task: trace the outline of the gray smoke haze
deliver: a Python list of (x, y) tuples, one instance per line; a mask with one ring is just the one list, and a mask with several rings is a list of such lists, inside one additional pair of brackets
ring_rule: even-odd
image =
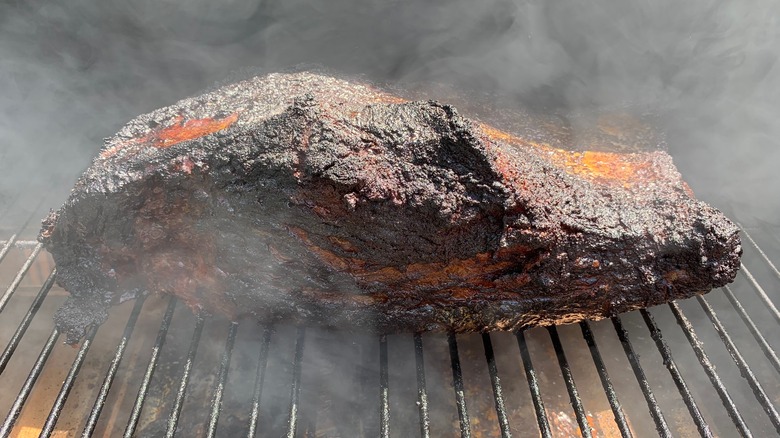
[[(495, 95), (520, 106), (566, 114), (629, 106), (653, 109), (667, 134), (667, 149), (696, 194), (746, 225), (761, 221), (780, 224), (780, 71), (780, 3), (776, 0), (448, 0), (403, 1), (395, 0), (226, 0), (222, 1), (192, 0), (18, 0), (0, 3), (0, 231), (4, 225), (2, 215), (16, 195), (37, 196), (54, 191), (47, 207), (55, 208), (110, 135), (135, 116), (169, 104), (244, 72), (269, 72), (305, 64), (318, 65), (335, 72), (402, 87), (437, 83), (483, 96)], [(378, 358), (377, 351), (349, 343), (319, 343), (316, 335), (309, 335), (304, 365), (324, 376), (322, 387), (361, 415), (348, 385), (354, 374), (375, 372), (355, 368), (360, 356)], [(286, 409), (289, 395), (288, 375), (276, 370), (291, 362), (292, 335), (278, 343), (288, 349), (286, 357), (272, 349), (265, 397)], [(429, 382), (450, 377), (445, 347), (441, 348), (442, 370), (428, 373)], [(478, 348), (461, 347), (464, 366), (484, 360)], [(221, 343), (205, 344), (200, 351), (219, 358)], [(413, 356), (393, 357), (389, 362), (413, 365)], [(177, 341), (167, 345), (187, 345), (189, 330)], [(254, 354), (254, 350), (237, 348), (238, 354)], [(395, 386), (403, 373), (391, 375)]]
[(748, 223), (758, 219), (777, 223), (780, 204), (777, 200), (780, 126), (779, 7), (773, 0), (729, 1), (542, 1), (469, 0), (409, 2), (385, 0), (312, 2), (304, 0), (236, 0), (216, 3), (203, 0), (76, 0), (65, 2), (32, 1), (0, 4), (0, 205), (14, 193), (58, 190), (64, 193), (100, 148), (102, 140), (134, 116), (196, 93), (242, 69), (273, 71), (304, 63), (377, 81), (402, 84), (443, 83), (474, 92), (501, 95), (523, 105), (559, 112), (584, 111), (628, 105), (648, 105), (663, 119), (670, 153), (697, 194)]

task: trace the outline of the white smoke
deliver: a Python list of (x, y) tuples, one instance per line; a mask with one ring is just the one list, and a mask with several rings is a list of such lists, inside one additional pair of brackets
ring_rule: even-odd
[(780, 75), (777, 64), (779, 6), (771, 0), (737, 1), (696, 0), (682, 3), (667, 0), (616, 2), (544, 2), (496, 0), (477, 2), (464, 0), (419, 2), (335, 0), (319, 4), (303, 0), (234, 0), (217, 4), (208, 1), (76, 0), (66, 3), (39, 1), (9, 3), (0, 6), (0, 115), (0, 203), (23, 186), (65, 190), (101, 146), (101, 141), (131, 117), (191, 95), (249, 65), (269, 72), (302, 63), (319, 64), (336, 71), (391, 83), (449, 83), (462, 89), (508, 96), (519, 104), (566, 112), (628, 104), (650, 105), (666, 122), (670, 153), (699, 196), (729, 210), (737, 210), (744, 222), (757, 218), (775, 222), (780, 209), (774, 193), (780, 185), (775, 169), (780, 162), (778, 107)]

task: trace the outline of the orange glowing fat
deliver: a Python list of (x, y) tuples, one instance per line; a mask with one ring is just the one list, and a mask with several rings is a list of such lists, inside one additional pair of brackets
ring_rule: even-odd
[(549, 145), (536, 143), (521, 139), (513, 135), (484, 124), (480, 124), (481, 131), (491, 139), (524, 146), (531, 146), (548, 155), (553, 163), (571, 173), (593, 179), (615, 180), (627, 185), (634, 184), (640, 180), (640, 172), (650, 166), (648, 162), (635, 154), (625, 154), (608, 152), (588, 151), (581, 152), (571, 151), (550, 147)]
[(208, 118), (184, 120), (184, 116), (178, 116), (175, 120), (173, 125), (157, 129), (142, 137), (117, 144), (112, 147), (105, 150), (101, 153), (101, 158), (107, 158), (113, 156), (121, 149), (130, 145), (150, 145), (154, 147), (164, 149), (185, 141), (197, 138), (223, 130), (229, 127), (238, 120), (238, 113), (234, 113), (224, 118)]
[(149, 135), (148, 138), (153, 146), (160, 148), (167, 148), (182, 142), (217, 132), (227, 128), (237, 121), (238, 117), (238, 113), (234, 113), (227, 117), (220, 119), (211, 118), (195, 119), (183, 121), (183, 117), (179, 116), (174, 125), (162, 129)]
[(615, 153), (591, 151), (581, 152), (575, 152), (556, 150), (553, 154), (553, 161), (564, 166), (577, 174), (598, 178), (618, 180), (626, 184), (632, 184), (638, 181), (640, 171), (647, 168), (649, 163), (641, 161), (632, 161), (630, 156)]

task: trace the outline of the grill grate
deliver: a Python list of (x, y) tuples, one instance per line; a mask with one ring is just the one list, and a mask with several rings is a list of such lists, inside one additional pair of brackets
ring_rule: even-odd
[[(149, 297), (135, 300), (124, 325), (110, 322), (90, 331), (66, 366), (62, 366), (58, 331), (54, 328), (47, 337), (26, 335), (51, 328), (51, 312), (40, 312), (61, 302), (65, 293), (54, 284), (55, 269), (41, 245), (23, 236), (35, 232), (29, 218), (0, 245), (0, 282), (9, 284), (0, 298), (0, 322), (6, 327), (11, 305), (21, 318), (13, 321), (0, 361), (0, 407), (8, 410), (0, 428), (0, 438), (21, 434), (28, 427), (47, 438), (63, 430), (86, 437), (122, 430), (125, 437), (153, 434), (186, 435), (193, 429), (206, 436), (348, 436), (347, 429), (359, 435), (390, 437), (418, 433), (423, 437), (438, 436), (443, 427), (464, 437), (498, 434), (506, 438), (535, 426), (542, 437), (564, 434), (631, 437), (648, 433), (641, 427), (653, 427), (659, 436), (673, 436), (690, 425), (702, 436), (730, 435), (761, 436), (780, 432), (780, 416), (776, 408), (780, 386), (780, 361), (775, 351), (777, 326), (780, 320), (776, 304), (780, 273), (771, 259), (779, 254), (780, 240), (770, 226), (743, 231), (746, 244), (745, 264), (737, 282), (710, 295), (668, 304), (668, 315), (661, 306), (595, 323), (581, 322), (576, 333), (569, 327), (538, 329), (515, 333), (511, 344), (500, 334), (473, 336), (424, 334), (380, 336), (338, 334), (331, 356), (320, 343), (327, 335), (313, 329), (259, 326), (252, 322), (235, 323), (190, 315), (174, 298)], [(347, 351), (356, 371), (344, 391), (353, 403), (337, 397), (341, 383), (328, 381), (330, 375), (351, 374), (329, 360)], [(45, 415), (27, 415), (34, 392), (50, 393)], [(488, 387), (470, 378), (481, 359), (473, 354), (475, 345), (481, 345)], [(83, 387), (89, 387), (86, 409), (67, 409), (75, 390), (84, 399)], [(145, 317), (151, 307), (164, 309), (155, 333)], [(605, 398), (609, 418), (597, 417), (587, 408)], [(53, 388), (42, 383), (44, 375), (66, 373)], [(27, 374), (17, 392), (9, 375), (22, 371)], [(664, 377), (648, 357), (658, 355), (668, 374)], [(21, 371), (15, 357), (29, 355), (31, 364)], [(439, 381), (449, 382), (449, 400), (443, 401), (442, 392)], [(531, 402), (525, 415), (516, 400), (528, 397)], [(245, 387), (243, 405), (233, 395), (237, 387)], [(583, 378), (583, 368), (596, 370), (590, 380)], [(721, 371), (735, 366), (740, 379)], [(102, 333), (114, 324), (115, 339)], [(517, 363), (516, 370), (504, 366), (509, 359)], [(525, 377), (527, 394), (517, 391)], [(160, 391), (162, 375), (171, 383)], [(568, 406), (549, 394), (550, 390), (568, 402)], [(168, 352), (180, 346), (187, 351), (180, 354)], [(643, 397), (631, 397), (633, 385)], [(33, 207), (30, 218), (41, 214)], [(592, 388), (600, 383), (600, 396)], [(102, 357), (110, 358), (103, 370)], [(683, 336), (675, 335), (674, 323)], [(74, 419), (72, 411), (84, 414)]]

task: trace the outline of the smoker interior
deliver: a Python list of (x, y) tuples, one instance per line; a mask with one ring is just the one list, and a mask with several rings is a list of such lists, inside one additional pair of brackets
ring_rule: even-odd
[(265, 327), (253, 321), (230, 322), (218, 317), (199, 318), (167, 296), (152, 295), (114, 307), (108, 320), (77, 347), (65, 345), (53, 325), (52, 316), (67, 294), (52, 281), (53, 260), (35, 241), (40, 219), (53, 201), (20, 196), (6, 200), (0, 214), (0, 371), (0, 436), (303, 436), (307, 437), (512, 436), (768, 436), (780, 433), (780, 420), (776, 408), (780, 400), (779, 336), (780, 228), (771, 224), (743, 227), (744, 265), (735, 283), (708, 295), (602, 321), (508, 333), (452, 335), (434, 333), (380, 336), (285, 326)]

